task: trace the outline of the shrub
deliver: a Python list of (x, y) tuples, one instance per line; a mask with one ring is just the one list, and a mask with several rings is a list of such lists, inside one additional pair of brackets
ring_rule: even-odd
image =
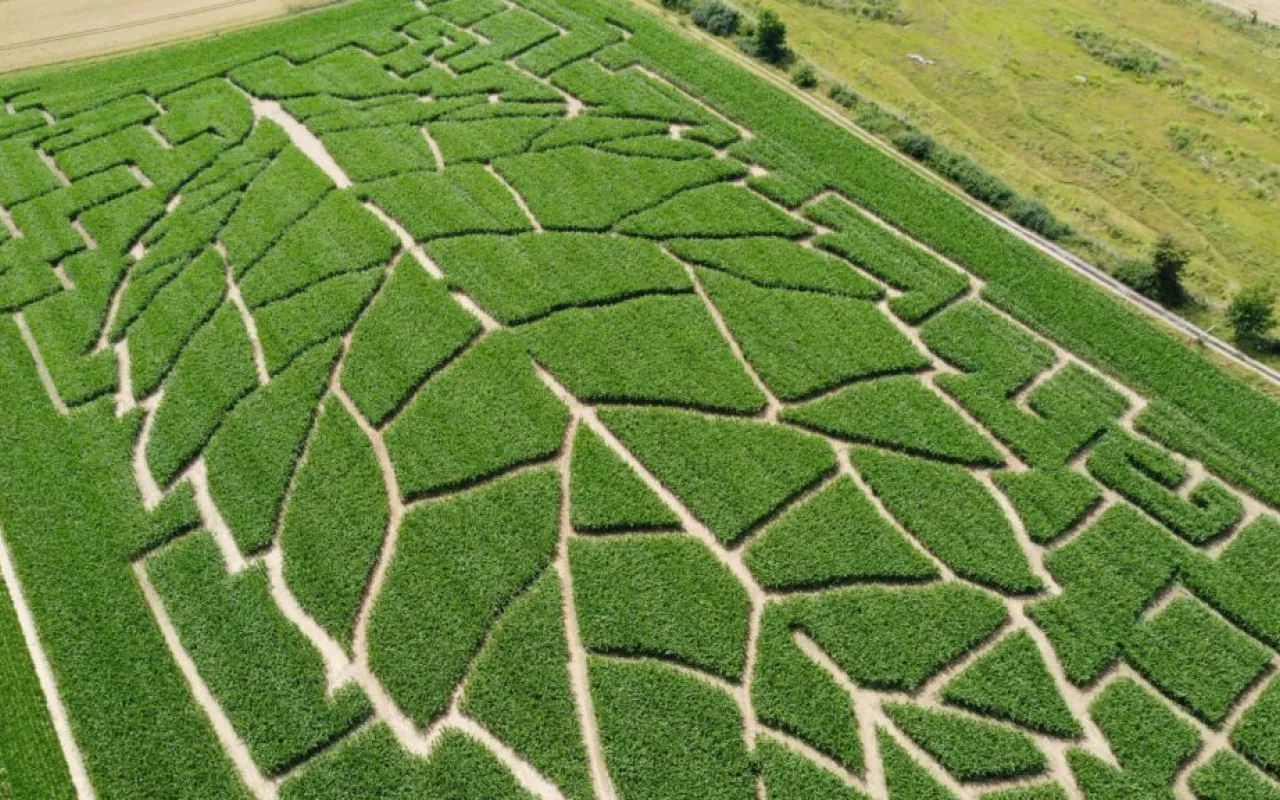
[(1053, 213), (1039, 201), (1020, 197), (1015, 199), (1007, 210), (1008, 216), (1021, 225), (1052, 240), (1060, 240), (1070, 236), (1073, 232), (1069, 225), (1055, 217)]
[(917, 130), (912, 130), (893, 138), (893, 145), (902, 152), (916, 161), (925, 162), (929, 160), (934, 153), (935, 143), (931, 137)]
[(807, 63), (799, 66), (795, 71), (793, 75), (793, 81), (798, 88), (807, 89), (815, 88), (818, 84), (818, 76), (813, 66)]
[(1146, 297), (1154, 299), (1158, 296), (1157, 283), (1157, 278), (1154, 268), (1147, 262), (1134, 259), (1127, 259), (1118, 264), (1114, 271), (1115, 277), (1128, 286)]
[(1261, 343), (1275, 323), (1275, 311), (1276, 295), (1270, 284), (1255, 284), (1240, 291), (1233, 299), (1227, 311), (1227, 317), (1235, 333), (1236, 340), (1244, 344), (1255, 345)]
[(791, 53), (786, 42), (787, 31), (785, 25), (775, 11), (767, 9), (760, 12), (756, 24), (756, 31), (754, 39), (757, 56), (765, 61), (776, 64), (785, 61)]
[(1167, 305), (1177, 305), (1186, 299), (1185, 290), (1181, 284), (1182, 274), (1189, 261), (1190, 252), (1167, 234), (1159, 236), (1152, 253), (1151, 262), (1155, 275), (1158, 298)]
[(661, 4), (663, 8), (681, 13), (689, 13), (694, 9), (693, 0), (661, 0)]
[(1011, 206), (1016, 196), (1012, 189), (995, 176), (988, 172), (967, 156), (938, 147), (928, 161), (928, 165), (937, 172), (955, 183), (968, 195), (997, 209), (1004, 209)]
[(728, 37), (738, 33), (741, 22), (741, 14), (735, 9), (718, 0), (705, 0), (692, 11), (692, 19), (695, 25), (714, 35)]
[(850, 88), (842, 84), (833, 84), (830, 88), (828, 93), (831, 99), (846, 109), (850, 109), (860, 102), (860, 97)]

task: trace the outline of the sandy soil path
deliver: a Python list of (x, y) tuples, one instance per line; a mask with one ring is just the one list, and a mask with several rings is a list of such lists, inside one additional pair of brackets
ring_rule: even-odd
[(85, 57), (101, 55), (221, 31), (323, 4), (332, 0), (0, 0), (0, 72)]
[(1272, 23), (1280, 25), (1280, 0), (1211, 0), (1221, 5), (1246, 15), (1256, 10), (1259, 19)]

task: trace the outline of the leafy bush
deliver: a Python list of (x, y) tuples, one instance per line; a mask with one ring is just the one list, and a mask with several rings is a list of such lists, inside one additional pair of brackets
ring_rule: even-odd
[(1255, 345), (1264, 341), (1266, 336), (1275, 324), (1275, 314), (1276, 294), (1269, 284), (1255, 284), (1240, 291), (1232, 300), (1227, 313), (1227, 318), (1235, 334), (1237, 341), (1249, 345)]
[(803, 89), (811, 89), (816, 87), (819, 82), (817, 72), (811, 64), (805, 63), (799, 66), (794, 72), (792, 78), (796, 86)]
[(661, 5), (666, 9), (682, 13), (689, 13), (693, 10), (694, 6), (693, 0), (661, 0)]
[(1155, 299), (1159, 297), (1157, 278), (1154, 267), (1147, 261), (1132, 259), (1125, 259), (1118, 264), (1114, 270), (1115, 277), (1128, 286), (1148, 298)]
[(831, 85), (828, 93), (831, 99), (841, 106), (847, 109), (851, 109), (859, 103), (861, 99), (857, 93), (843, 84), (836, 83)]
[(1092, 28), (1083, 27), (1075, 30), (1072, 35), (1077, 44), (1090, 55), (1117, 69), (1143, 77), (1149, 77), (1161, 71), (1165, 65), (1161, 57), (1149, 48), (1138, 42), (1121, 42), (1106, 33)]
[(1040, 202), (1032, 199), (1016, 197), (1005, 211), (1011, 219), (1024, 227), (1052, 240), (1063, 240), (1074, 232), (1071, 227), (1053, 215), (1051, 211)]
[(692, 21), (699, 27), (714, 35), (728, 37), (738, 33), (741, 22), (741, 14), (735, 9), (719, 0), (704, 0), (692, 11)]
[(894, 138), (893, 143), (899, 150), (916, 161), (927, 162), (933, 155), (936, 145), (935, 141), (929, 136), (918, 130), (912, 130)]
[(786, 41), (787, 29), (778, 14), (770, 9), (764, 9), (759, 14), (756, 21), (756, 29), (754, 38), (756, 55), (769, 63), (778, 64), (792, 57)]

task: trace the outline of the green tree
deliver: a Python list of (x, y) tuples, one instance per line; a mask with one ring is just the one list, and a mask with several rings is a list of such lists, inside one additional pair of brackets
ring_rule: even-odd
[(1227, 317), (1233, 329), (1238, 342), (1249, 345), (1256, 345), (1262, 341), (1275, 323), (1275, 311), (1276, 295), (1270, 284), (1257, 284), (1245, 288), (1235, 295), (1228, 309)]
[(1185, 292), (1182, 285), (1182, 274), (1189, 260), (1190, 253), (1170, 236), (1166, 234), (1159, 237), (1152, 253), (1152, 266), (1155, 272), (1156, 288), (1160, 300), (1168, 305), (1177, 305), (1185, 299)]
[(761, 11), (757, 19), (756, 42), (757, 55), (762, 59), (771, 63), (778, 63), (784, 60), (789, 53), (786, 41), (786, 26), (776, 12), (768, 9)]

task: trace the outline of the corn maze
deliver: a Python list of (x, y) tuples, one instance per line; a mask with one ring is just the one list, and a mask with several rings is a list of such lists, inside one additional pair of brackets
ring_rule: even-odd
[(0, 797), (838, 800), (1280, 799), (1280, 408), (937, 188), (778, 91), (619, 0), (367, 0), (272, 26), (108, 61), (0, 77), (0, 558), (9, 604), (0, 609)]

